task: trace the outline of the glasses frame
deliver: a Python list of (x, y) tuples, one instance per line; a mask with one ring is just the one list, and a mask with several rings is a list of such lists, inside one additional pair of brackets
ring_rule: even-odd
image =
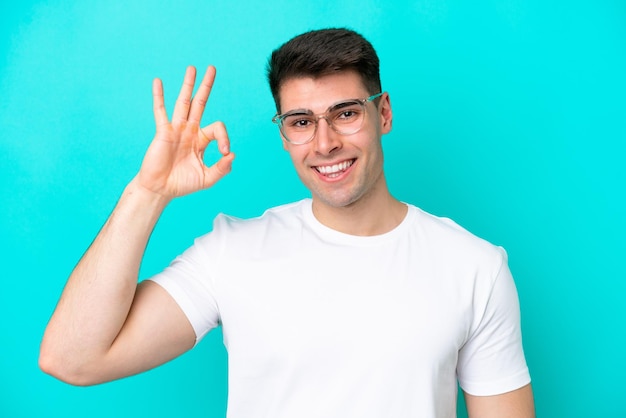
[[(345, 103), (354, 102), (359, 102), (364, 109), (366, 104), (382, 96), (384, 92), (378, 93), (363, 99), (346, 99), (329, 106), (325, 112), (320, 114), (315, 114), (308, 109), (299, 109), (291, 110), (282, 114), (277, 114), (272, 118), (272, 122), (278, 125), (280, 131), (284, 139), (288, 142), (295, 145), (303, 145), (312, 141), (317, 132), (319, 120), (323, 118), (334, 131), (341, 135), (351, 135), (360, 131), (363, 125), (363, 121), (365, 120), (365, 114), (360, 126), (354, 132), (346, 133), (338, 131), (335, 126), (329, 118), (329, 113), (334, 108)], [(310, 137), (304, 141), (295, 142), (289, 139), (283, 130), (283, 122), (285, 118), (295, 114), (301, 114), (313, 117), (315, 123), (313, 131)]]

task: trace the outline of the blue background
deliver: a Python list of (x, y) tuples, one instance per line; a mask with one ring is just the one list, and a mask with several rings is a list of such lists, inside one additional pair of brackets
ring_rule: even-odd
[(37, 365), (38, 347), (43, 330), (70, 272), (107, 217), (126, 183), (134, 176), (155, 130), (151, 110), (151, 80), (161, 76), (170, 112), (187, 65), (218, 67), (218, 78), (203, 122), (225, 121), (237, 156), (233, 172), (213, 189), (180, 199), (170, 205), (154, 232), (141, 270), (142, 279), (160, 270), (198, 235), (208, 231), (218, 211), (244, 217), (259, 215), (266, 207), (306, 197), (270, 120), (275, 111), (263, 71), (269, 52), (298, 32), (329, 26), (348, 26), (364, 34), (379, 51), (384, 89), (390, 92), (394, 110), (394, 131), (385, 137), (386, 171), (393, 194), (436, 214), (451, 217), (469, 230), (507, 249), (521, 299), (525, 350), (532, 375), (539, 417), (625, 417), (625, 282), (624, 264), (626, 224), (624, 211), (626, 138), (626, 1), (611, 0), (372, 1), (163, 1), (115, 0), (99, 1), (4, 1), (0, 7), (0, 278), (0, 417), (121, 417), (224, 416), (227, 359), (219, 330), (209, 335), (196, 349), (161, 368), (121, 381), (88, 388), (71, 387), (41, 373)]

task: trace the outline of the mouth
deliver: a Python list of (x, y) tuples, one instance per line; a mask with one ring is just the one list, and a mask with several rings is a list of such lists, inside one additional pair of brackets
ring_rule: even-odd
[(313, 168), (320, 174), (326, 177), (330, 178), (334, 178), (338, 177), (351, 167), (356, 160), (357, 159), (349, 159), (351, 160), (346, 160), (336, 164), (328, 165), (313, 166)]

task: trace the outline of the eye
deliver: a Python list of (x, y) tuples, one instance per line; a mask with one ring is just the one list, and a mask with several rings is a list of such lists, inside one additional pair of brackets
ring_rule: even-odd
[(353, 118), (359, 113), (355, 110), (353, 109), (349, 109), (347, 110), (342, 110), (337, 116), (338, 119), (348, 119)]
[(302, 115), (290, 115), (283, 120), (283, 126), (288, 129), (293, 129), (302, 130), (310, 128), (314, 125), (314, 121), (309, 117)]
[(313, 123), (310, 120), (306, 119), (298, 119), (291, 124), (296, 127), (304, 127), (308, 126)]
[(362, 110), (361, 106), (357, 103), (352, 102), (348, 102), (336, 106), (331, 112), (331, 116), (334, 123), (344, 124), (353, 122), (359, 120), (362, 114)]

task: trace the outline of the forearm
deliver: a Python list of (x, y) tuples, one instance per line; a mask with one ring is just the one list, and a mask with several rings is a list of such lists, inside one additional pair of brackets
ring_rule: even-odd
[(72, 273), (46, 330), (41, 349), (41, 363), (43, 369), (63, 379), (63, 373), (75, 374), (95, 363), (105, 356), (126, 321), (136, 290), (139, 267), (150, 235), (167, 202), (164, 198), (141, 189), (134, 180), (128, 185), (110, 217)]
[[(188, 194), (210, 187), (230, 171), (234, 155), (230, 152), (228, 135), (223, 124), (218, 121), (202, 129), (199, 124), (215, 78), (215, 67), (209, 67), (196, 94), (192, 99), (196, 68), (188, 67), (171, 122), (165, 110), (162, 82), (157, 78), (153, 83), (153, 109), (156, 125), (156, 134), (145, 155), (139, 174), (126, 188), (112, 214), (71, 275), (44, 335), (40, 355), (40, 368), (58, 378), (77, 385), (98, 383), (141, 372), (169, 360), (192, 347), (195, 340), (194, 330), (185, 315), (172, 297), (156, 284), (137, 285), (138, 272), (148, 239), (160, 215), (171, 198)], [(204, 164), (204, 151), (211, 141), (216, 141), (222, 155), (211, 167)]]

